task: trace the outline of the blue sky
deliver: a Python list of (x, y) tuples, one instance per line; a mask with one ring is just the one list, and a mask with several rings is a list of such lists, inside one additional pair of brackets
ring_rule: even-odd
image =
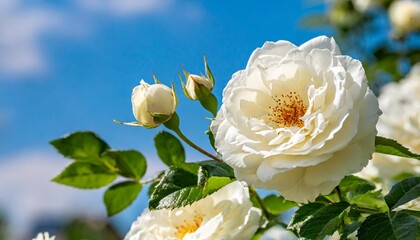
[[(302, 17), (312, 12), (322, 12), (326, 6), (305, 1), (219, 1), (137, 0), (47, 1), (1, 0), (0, 13), (6, 21), (0, 23), (0, 177), (0, 192), (16, 188), (11, 197), (1, 193), (0, 204), (12, 218), (12, 223), (24, 218), (30, 223), (31, 218), (22, 217), (23, 213), (31, 212), (34, 219), (41, 214), (54, 214), (58, 212), (72, 212), (74, 208), (65, 203), (72, 201), (81, 201), (80, 209), (89, 209), (102, 217), (106, 212), (101, 203), (101, 191), (85, 192), (47, 182), (68, 163), (57, 154), (47, 142), (67, 133), (80, 130), (93, 130), (116, 149), (137, 149), (149, 158), (151, 169), (149, 176), (160, 167), (153, 145), (153, 136), (163, 128), (149, 130), (118, 125), (111, 120), (133, 121), (130, 98), (132, 89), (142, 79), (152, 84), (152, 70), (165, 85), (174, 80), (181, 101), (177, 110), (181, 118), (181, 127), (186, 135), (209, 150), (204, 132), (209, 122), (203, 118), (209, 115), (195, 102), (189, 101), (183, 96), (177, 76), (181, 64), (191, 73), (204, 72), (201, 53), (205, 53), (216, 80), (215, 94), (220, 98), (223, 88), (234, 72), (244, 68), (252, 51), (267, 41), (288, 40), (298, 45), (316, 36), (331, 33), (328, 29), (303, 29), (298, 25)], [(126, 230), (131, 222), (142, 210), (147, 200), (142, 196), (128, 211), (113, 219), (120, 223), (122, 231)], [(192, 161), (206, 159), (186, 146), (188, 159)], [(24, 202), (22, 198), (34, 199), (30, 203)], [(101, 205), (91, 208), (92, 204)]]

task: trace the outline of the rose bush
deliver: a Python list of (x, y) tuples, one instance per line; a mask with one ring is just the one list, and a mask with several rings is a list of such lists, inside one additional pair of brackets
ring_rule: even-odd
[(240, 181), (236, 181), (227, 185), (216, 192), (190, 205), (172, 210), (168, 209), (164, 209), (152, 211), (147, 210), (133, 223), (129, 232), (126, 236), (124, 240), (153, 239), (237, 239), (250, 239), (258, 228), (261, 215), (261, 210), (252, 206), (249, 196), (248, 190)]
[(376, 123), (380, 114), (376, 97), (368, 87), (364, 70), (360, 62), (342, 54), (334, 39), (323, 36), (312, 39), (298, 47), (287, 41), (268, 42), (253, 52), (245, 69), (234, 74), (224, 90), (222, 106), (210, 127), (215, 137), (215, 147), (223, 157), (224, 161), (233, 167), (237, 178), (260, 188), (278, 190), (285, 198), (299, 202), (313, 201), (320, 194), (328, 194), (344, 176), (360, 171), (367, 163), (375, 149)]
[(175, 111), (177, 104), (176, 94), (175, 94), (174, 90), (164, 85), (159, 83), (151, 85), (148, 84), (141, 79), (140, 85), (136, 86), (133, 90), (131, 99), (132, 101), (132, 107), (133, 113), (139, 124), (143, 126), (148, 128), (152, 128), (156, 127), (170, 119), (172, 115)]
[[(397, 141), (410, 149), (413, 153), (420, 153), (420, 112), (418, 111), (420, 108), (420, 64), (416, 64), (412, 69), (407, 78), (398, 83), (389, 83), (383, 88), (379, 98), (379, 104), (384, 113), (379, 119), (377, 127), (379, 135), (397, 140)], [(381, 178), (389, 180), (403, 173), (420, 174), (420, 161), (414, 159), (375, 153), (372, 160), (360, 175), (369, 178)]]

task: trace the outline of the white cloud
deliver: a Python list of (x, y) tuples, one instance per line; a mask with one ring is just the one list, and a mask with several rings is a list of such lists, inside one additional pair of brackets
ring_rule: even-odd
[(48, 72), (49, 68), (49, 62), (45, 52), (46, 47), (43, 41), (46, 36), (64, 35), (73, 37), (81, 34), (85, 34), (86, 26), (92, 24), (95, 14), (104, 14), (117, 17), (134, 16), (153, 14), (160, 14), (170, 12), (175, 15), (190, 21), (196, 22), (202, 18), (204, 11), (201, 6), (195, 3), (191, 2), (186, 3), (181, 1), (171, 0), (78, 0), (67, 6), (65, 10), (58, 7), (54, 8), (38, 1), (34, 3), (26, 2), (22, 0), (0, 0), (0, 74), (7, 77), (1, 77), (0, 79), (22, 79), (21, 76), (29, 76), (42, 74)]
[(105, 211), (102, 205), (102, 191), (84, 191), (77, 189), (60, 185), (49, 180), (62, 171), (68, 162), (57, 154), (48, 153), (36, 150), (32, 151), (23, 152), (17, 155), (8, 157), (2, 157), (2, 163), (0, 163), (0, 198), (0, 208), (6, 212), (13, 232), (23, 235), (23, 231), (30, 229), (31, 224), (38, 218), (48, 216), (59, 216), (84, 215), (89, 214), (95, 216), (105, 216)]
[[(1, 156), (0, 167), (0, 210), (5, 212), (10, 222), (11, 229), (15, 234), (20, 235), (26, 234), (22, 231), (28, 230), (37, 219), (50, 216), (55, 217), (75, 216), (82, 215), (105, 217), (106, 213), (105, 207), (102, 203), (102, 196), (105, 189), (97, 190), (82, 190), (58, 184), (50, 181), (54, 177), (60, 173), (70, 161), (62, 157), (57, 153), (52, 153), (41, 150), (29, 150), (10, 156)], [(154, 177), (159, 171), (165, 169), (165, 166), (153, 156), (145, 156), (149, 159), (147, 173), (144, 178)]]
[(1, 0), (0, 5), (0, 72), (6, 75), (25, 75), (38, 74), (47, 70), (47, 62), (42, 49), (41, 42), (42, 37), (50, 33), (54, 33), (60, 31), (60, 27), (62, 23), (62, 16), (56, 10), (44, 7), (25, 7), (22, 3), (17, 0)]
[(78, 1), (79, 5), (87, 9), (111, 14), (120, 16), (145, 14), (149, 13), (153, 13), (163, 11), (169, 8), (173, 4), (174, 0), (82, 0)]

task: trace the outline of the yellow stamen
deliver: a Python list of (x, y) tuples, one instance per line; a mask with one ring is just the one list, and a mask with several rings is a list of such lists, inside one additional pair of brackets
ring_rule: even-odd
[(181, 240), (185, 237), (186, 234), (194, 232), (200, 227), (203, 220), (203, 218), (200, 214), (196, 213), (195, 214), (192, 220), (192, 221), (187, 222), (185, 219), (183, 222), (184, 223), (176, 227), (176, 237)]
[(269, 120), (274, 123), (279, 127), (289, 127), (293, 126), (298, 127), (303, 127), (304, 121), (300, 118), (305, 115), (307, 108), (304, 103), (300, 95), (295, 92), (289, 92), (289, 94), (283, 95), (279, 97), (277, 95), (271, 98), (275, 101), (275, 107), (268, 107), (272, 111), (268, 115)]

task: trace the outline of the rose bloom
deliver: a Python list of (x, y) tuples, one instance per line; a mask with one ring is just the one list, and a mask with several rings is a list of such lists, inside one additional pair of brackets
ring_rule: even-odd
[(397, 33), (406, 33), (415, 30), (420, 30), (420, 1), (416, 0), (396, 0), (398, 1), (393, 1), (388, 10), (391, 23), (393, 25), (394, 29)]
[(133, 90), (132, 95), (132, 106), (133, 114), (137, 120), (139, 124), (143, 126), (148, 128), (152, 128), (156, 127), (170, 119), (175, 111), (177, 105), (177, 101), (176, 96), (174, 90), (162, 84), (154, 84), (150, 85), (145, 82), (141, 79), (140, 85), (136, 86)]
[(378, 6), (379, 5), (379, 1), (377, 0), (352, 0), (353, 5), (354, 7), (358, 12), (362, 12), (362, 13), (367, 11)]
[(245, 70), (239, 71), (233, 75), (223, 92), (223, 104), (211, 126), (211, 130), (215, 136), (215, 145), (219, 153), (223, 155), (224, 161), (234, 168), (237, 178), (260, 188), (278, 190), (285, 198), (299, 202), (313, 201), (320, 194), (329, 194), (344, 176), (360, 171), (367, 163), (375, 149), (374, 141), (377, 132), (375, 128), (380, 112), (377, 99), (368, 86), (364, 70), (361, 63), (348, 56), (342, 55), (334, 39), (323, 36), (312, 39), (298, 47), (287, 41), (267, 42), (252, 53)]
[(252, 206), (249, 196), (248, 190), (240, 181), (236, 181), (227, 185), (216, 192), (190, 205), (172, 210), (168, 209), (164, 209), (152, 211), (146, 210), (132, 225), (130, 230), (124, 240), (157, 239), (199, 239), (203, 240), (218, 239), (250, 239), (256, 231), (259, 226), (259, 222), (261, 215), (261, 210)]
[[(378, 129), (378, 135), (390, 138), (395, 140), (407, 147), (413, 152), (420, 153), (420, 63), (413, 67), (411, 71), (407, 77), (398, 83), (390, 83), (383, 87), (382, 91), (379, 97), (379, 105), (383, 111), (383, 115), (379, 119), (377, 127)], [(375, 153), (368, 166), (358, 175), (369, 179), (380, 178), (389, 180), (403, 173), (420, 174), (420, 161), (413, 159), (377, 153)]]

